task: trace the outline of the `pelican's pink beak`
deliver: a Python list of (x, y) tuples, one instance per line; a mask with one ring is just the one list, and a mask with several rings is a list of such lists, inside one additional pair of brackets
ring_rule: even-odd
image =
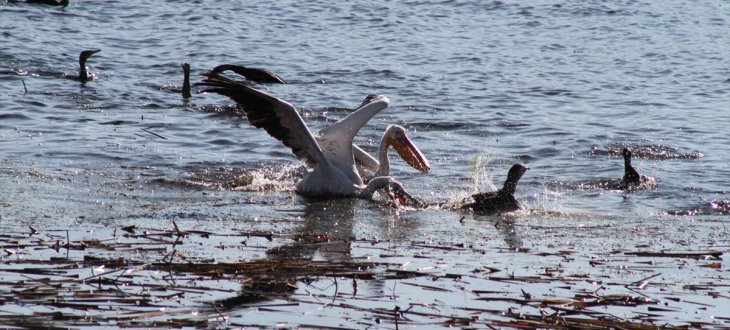
[(398, 138), (394, 139), (396, 143), (392, 144), (394, 148), (403, 160), (404, 160), (412, 167), (422, 172), (430, 172), (430, 166), (426, 158), (416, 146), (412, 142), (407, 135), (403, 134), (398, 134)]

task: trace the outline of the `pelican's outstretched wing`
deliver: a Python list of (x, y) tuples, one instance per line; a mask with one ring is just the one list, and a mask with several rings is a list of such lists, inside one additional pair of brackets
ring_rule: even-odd
[(312, 168), (318, 165), (325, 165), (328, 161), (324, 156), (318, 144), (299, 114), (291, 104), (262, 91), (256, 89), (241, 82), (229, 79), (212, 72), (202, 74), (207, 78), (200, 84), (210, 87), (202, 91), (217, 93), (231, 98), (244, 110), (251, 125), (264, 129), (273, 137), (280, 141), (286, 146), (290, 148), (297, 157), (304, 160), (308, 167)]

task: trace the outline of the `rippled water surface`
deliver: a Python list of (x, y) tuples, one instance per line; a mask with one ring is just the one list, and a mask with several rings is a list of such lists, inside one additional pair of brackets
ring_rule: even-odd
[[(637, 249), (677, 251), (728, 250), (730, 159), (730, 5), (723, 1), (692, 2), (594, 1), (559, 2), (483, 1), (334, 2), (318, 1), (73, 1), (65, 8), (0, 1), (0, 228), (6, 231), (79, 228), (81, 234), (129, 225), (169, 229), (171, 220), (216, 231), (260, 229), (278, 232), (328, 233), (335, 241), (365, 238), (392, 242), (391, 251), (401, 243), (462, 241), (502, 249), (537, 248), (576, 249), (586, 256), (609, 249)], [(501, 217), (472, 216), (432, 207), (427, 210), (398, 209), (372, 201), (310, 201), (290, 191), (301, 174), (300, 163), (276, 140), (248, 124), (228, 99), (214, 94), (195, 94), (187, 101), (176, 91), (182, 83), (181, 61), (191, 63), (194, 83), (201, 80), (199, 74), (223, 62), (266, 68), (289, 80), (289, 85), (257, 85), (262, 89), (294, 104), (314, 130), (345, 116), (369, 93), (387, 94), (392, 104), (361, 130), (355, 141), (373, 152), (386, 125), (400, 123), (431, 162), (432, 173), (422, 175), (394, 157), (392, 173), (412, 193), (430, 204), (455, 203), (472, 193), (500, 188), (510, 165), (524, 162), (529, 168), (515, 194), (528, 210), (507, 216), (514, 227), (495, 229)], [(634, 167), (654, 180), (650, 186), (629, 192), (602, 189), (601, 182), (620, 179), (624, 172), (620, 152), (625, 146), (634, 150)], [(69, 79), (78, 73), (78, 53), (85, 49), (102, 49), (87, 63), (96, 79), (85, 84)], [(716, 308), (660, 320), (679, 324), (702, 319), (730, 305), (726, 286)], [(690, 284), (697, 278), (727, 277), (728, 263), (723, 260), (721, 269), (700, 268), (684, 279), (679, 269), (664, 272)], [(476, 267), (500, 264), (501, 253), (485, 258), (459, 253), (439, 259)], [(306, 251), (314, 259), (352, 259), (367, 253), (354, 246), (340, 254)], [(365, 324), (339, 321), (299, 321), (290, 315), (281, 319), (291, 325), (313, 322), (322, 325), (359, 327)], [(257, 259), (266, 255), (225, 253), (225, 259)], [(281, 315), (274, 314), (257, 324), (275, 325)], [(629, 283), (649, 275), (622, 275)], [(512, 266), (518, 269), (531, 263), (528, 257)], [(445, 304), (463, 303), (450, 295)], [(215, 259), (215, 252), (198, 252)]]

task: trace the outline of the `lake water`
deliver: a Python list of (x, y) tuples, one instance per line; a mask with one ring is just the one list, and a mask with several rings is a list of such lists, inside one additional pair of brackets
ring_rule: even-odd
[[(306, 249), (276, 240), (265, 249), (290, 249), (316, 260), (380, 259), (465, 274), (478, 267), (498, 267), (506, 274), (533, 274), (562, 263), (558, 260), (546, 261), (532, 253), (503, 253), (507, 251), (575, 251), (568, 273), (613, 274), (609, 279), (631, 283), (649, 275), (627, 271), (591, 269), (586, 260), (609, 251), (728, 251), (730, 247), (730, 6), (729, 2), (559, 1), (467, 1), (347, 2), (307, 1), (72, 1), (67, 8), (0, 2), (0, 228), (5, 232), (72, 230), (78, 238), (104, 236), (125, 225), (169, 229), (173, 220), (180, 226), (218, 232), (260, 230), (278, 233), (325, 233), (344, 250), (333, 254), (318, 244)], [(355, 141), (373, 152), (387, 124), (401, 124), (431, 163), (432, 173), (420, 174), (393, 156), (391, 172), (412, 194), (431, 204), (455, 203), (473, 193), (500, 188), (512, 163), (523, 163), (529, 167), (515, 193), (528, 209), (505, 217), (467, 215), (434, 206), (424, 210), (397, 208), (365, 200), (311, 201), (290, 191), (301, 173), (300, 164), (287, 149), (231, 108), (232, 101), (216, 94), (195, 94), (187, 101), (175, 91), (182, 81), (181, 61), (191, 63), (194, 83), (201, 80), (199, 74), (224, 62), (266, 68), (289, 80), (290, 84), (256, 86), (301, 108), (306, 124), (317, 130), (346, 115), (369, 93), (385, 94), (392, 103), (361, 130)], [(699, 322), (727, 326), (728, 319), (714, 318), (730, 309), (727, 256), (719, 268), (704, 267), (692, 260), (685, 270), (674, 264), (661, 272), (680, 287), (715, 279), (721, 295), (710, 299), (705, 292), (686, 293), (715, 307), (662, 314), (655, 319), (659, 324)], [(289, 314), (258, 312), (257, 325), (307, 325), (365, 327), (373, 316), (361, 310), (347, 317), (335, 309), (309, 313), (295, 308)], [(629, 192), (602, 189), (598, 183), (620, 179), (623, 174), (622, 147), (634, 150), (634, 167), (654, 180), (650, 187)], [(458, 292), (444, 296), (401, 286), (403, 300), (452, 308), (475, 303)], [(272, 253), (213, 249), (187, 246), (195, 257), (252, 260), (271, 257)], [(96, 79), (84, 84), (67, 78), (78, 73), (78, 53), (85, 49), (102, 49), (87, 62)], [(464, 243), (482, 252), (413, 250), (414, 241), (430, 246)], [(392, 291), (387, 309), (398, 303), (395, 286), (386, 279), (360, 292)], [(532, 284), (533, 296), (565, 296), (547, 286)], [(248, 307), (230, 312), (230, 318), (246, 325)], [(4, 308), (0, 300), (0, 315), (30, 312), (22, 307)], [(390, 258), (368, 250), (370, 245), (398, 256)], [(615, 313), (631, 319), (642, 312), (621, 310)], [(490, 286), (483, 277), (472, 285)], [(416, 258), (424, 253), (438, 261)], [(25, 258), (39, 257), (28, 250)]]

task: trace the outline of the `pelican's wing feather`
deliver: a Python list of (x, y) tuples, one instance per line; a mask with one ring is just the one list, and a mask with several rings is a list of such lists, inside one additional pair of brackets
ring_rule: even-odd
[(380, 95), (369, 95), (365, 100), (360, 107), (341, 120), (319, 131), (317, 138), (324, 153), (329, 158), (327, 159), (338, 168), (348, 173), (354, 181), (359, 181), (353, 176), (358, 176), (354, 158), (353, 141), (354, 137), (363, 126), (375, 115), (387, 107), (389, 103), (388, 97)]
[(323, 129), (319, 132), (320, 136), (336, 136), (344, 144), (350, 144), (359, 130), (374, 116), (384, 109), (388, 107), (389, 103), (389, 99), (387, 97), (380, 95), (370, 95), (365, 100), (361, 106), (344, 118), (328, 127)]
[(356, 164), (360, 166), (364, 169), (374, 173), (380, 168), (380, 164), (378, 160), (367, 152), (358, 146), (353, 144), (353, 153)]
[(251, 125), (255, 127), (265, 129), (268, 134), (280, 141), (286, 146), (290, 148), (297, 157), (305, 161), (308, 167), (312, 168), (316, 165), (321, 165), (328, 163), (318, 144), (296, 109), (289, 103), (238, 81), (232, 80), (212, 72), (202, 74), (207, 77), (201, 84), (209, 87), (202, 92), (211, 92), (227, 96), (233, 100), (244, 110)]

